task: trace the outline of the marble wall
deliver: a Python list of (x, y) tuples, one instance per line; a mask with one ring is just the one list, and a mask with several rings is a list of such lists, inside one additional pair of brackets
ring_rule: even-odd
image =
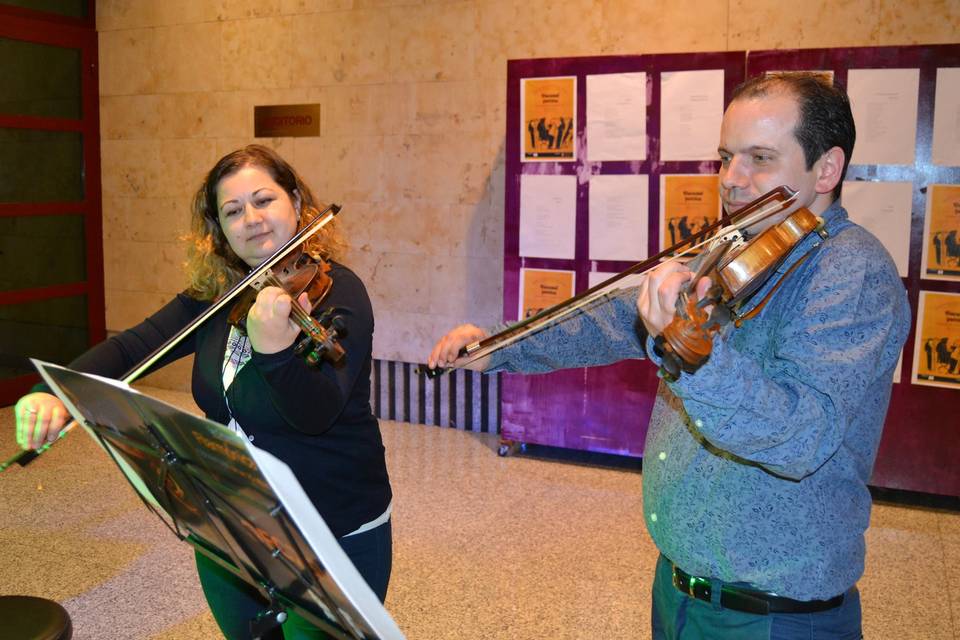
[[(320, 197), (344, 204), (342, 219), (352, 244), (348, 262), (367, 283), (377, 314), (375, 358), (420, 362), (441, 332), (465, 320), (488, 325), (500, 319), (501, 301), (506, 60), (516, 58), (956, 42), (960, 26), (960, 4), (953, 0), (855, 0), (844, 3), (810, 0), (788, 14), (775, 0), (695, 0), (691, 3), (631, 0), (97, 0), (107, 328), (114, 332), (137, 322), (184, 286), (180, 268), (185, 252), (177, 237), (187, 229), (189, 200), (205, 171), (224, 153), (253, 141), (253, 105), (321, 103), (321, 137), (259, 140), (276, 148), (301, 171)], [(176, 370), (156, 383), (182, 386), (182, 373)]]

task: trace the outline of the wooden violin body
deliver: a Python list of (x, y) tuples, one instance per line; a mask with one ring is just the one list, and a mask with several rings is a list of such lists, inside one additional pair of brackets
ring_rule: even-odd
[(800, 241), (820, 225), (820, 219), (805, 208), (800, 208), (783, 221), (768, 228), (740, 248), (734, 248), (725, 255), (717, 265), (715, 272), (724, 291), (723, 299), (729, 303), (737, 303), (754, 293), (768, 278)]
[[(718, 243), (731, 242), (730, 238), (742, 237), (740, 230), (768, 216), (774, 216), (787, 210), (796, 203), (797, 192), (785, 186), (780, 186), (761, 196), (728, 217), (724, 217), (676, 244), (569, 299), (510, 325), (497, 333), (465, 346), (459, 351), (463, 362), (456, 366), (464, 366), (542, 330), (578, 311), (603, 303), (609, 294), (644, 276), (646, 271), (660, 264), (662, 260), (671, 260), (691, 249), (701, 247), (699, 243), (715, 232), (719, 235)], [(704, 360), (709, 354), (709, 348), (703, 345), (704, 340), (709, 343), (709, 336), (693, 326), (674, 328), (685, 335), (700, 336), (692, 341), (691, 351), (685, 351), (692, 360), (702, 359), (694, 354), (701, 353)], [(757, 253), (763, 253), (762, 247), (757, 247), (741, 261), (730, 266), (727, 288), (738, 291), (743, 285), (744, 279), (737, 271)], [(432, 378), (447, 370), (421, 367), (417, 370)], [(678, 347), (684, 352), (684, 340), (678, 339)], [(705, 326), (701, 317), (695, 325), (701, 328)]]
[(304, 335), (295, 348), (295, 354), (301, 355), (310, 366), (318, 366), (326, 361), (336, 366), (342, 364), (345, 353), (338, 341), (344, 330), (342, 320), (331, 309), (316, 317), (304, 311), (296, 301), (301, 294), (306, 292), (312, 308), (317, 308), (332, 288), (333, 282), (329, 274), (330, 266), (323, 258), (300, 251), (292, 253), (279, 263), (251, 281), (248, 288), (238, 297), (228, 316), (228, 322), (245, 332), (246, 317), (260, 290), (268, 286), (275, 286), (284, 289), (294, 301), (291, 307), (291, 318), (301, 329)]
[[(663, 353), (664, 367), (673, 378), (679, 377), (681, 371), (692, 372), (704, 364), (711, 354), (713, 335), (734, 316), (733, 309), (753, 294), (773, 275), (777, 268), (800, 241), (812, 232), (820, 230), (822, 221), (807, 209), (801, 207), (784, 220), (766, 229), (754, 238), (736, 247), (729, 242), (714, 248), (704, 261), (705, 267), (698, 271), (678, 299), (676, 315), (671, 323), (664, 328), (659, 345)], [(693, 294), (697, 282), (704, 276), (712, 278), (714, 284), (702, 299), (697, 300)], [(786, 276), (791, 272), (791, 268), (764, 299), (747, 315), (736, 319), (737, 326), (757, 313)], [(708, 315), (706, 308), (711, 306), (713, 310)]]

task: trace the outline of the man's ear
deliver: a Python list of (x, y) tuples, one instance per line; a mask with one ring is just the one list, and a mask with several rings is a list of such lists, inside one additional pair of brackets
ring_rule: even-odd
[(825, 152), (815, 164), (813, 169), (816, 173), (817, 181), (815, 187), (816, 192), (820, 194), (831, 193), (840, 181), (844, 167), (845, 155), (843, 151), (840, 147), (835, 146)]

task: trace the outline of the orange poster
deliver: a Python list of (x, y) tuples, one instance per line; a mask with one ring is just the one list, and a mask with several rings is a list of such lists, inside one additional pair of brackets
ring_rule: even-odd
[(720, 211), (719, 186), (718, 176), (714, 174), (697, 174), (695, 175), (661, 175), (661, 186), (660, 249), (664, 250), (692, 236), (719, 219)]
[(576, 77), (558, 77), (556, 78), (530, 78), (522, 80), (521, 99), (521, 134), (522, 161), (571, 161), (576, 159)]
[(521, 269), (521, 305), (519, 315), (520, 319), (526, 319), (573, 296), (575, 275), (574, 271), (541, 269)]
[(960, 185), (929, 185), (925, 226), (923, 260), (923, 277), (933, 279), (960, 280)]
[(914, 384), (940, 386), (960, 389), (960, 294), (920, 291), (918, 311), (918, 327), (914, 351)]

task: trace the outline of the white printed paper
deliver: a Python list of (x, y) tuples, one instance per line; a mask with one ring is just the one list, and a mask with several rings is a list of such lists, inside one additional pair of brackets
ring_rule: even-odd
[(919, 75), (919, 69), (851, 69), (848, 73), (848, 91), (857, 131), (856, 141), (851, 164), (889, 164), (914, 165), (917, 122)]
[(588, 274), (588, 288), (592, 288), (597, 285), (609, 279), (617, 274), (613, 272), (591, 271)]
[(573, 259), (575, 252), (575, 226), (577, 177), (572, 175), (522, 175), (520, 187), (520, 210), (519, 255), (529, 257)]
[(852, 221), (864, 227), (879, 239), (893, 258), (901, 277), (907, 277), (908, 273), (913, 182), (878, 182), (850, 181), (844, 183), (842, 193), (842, 204), (849, 214)]
[(724, 70), (677, 71), (661, 73), (661, 126), (660, 161), (718, 160), (719, 135), (723, 112), (724, 82)]
[(589, 161), (646, 160), (647, 137), (646, 132), (647, 78), (645, 72), (614, 74), (588, 75), (586, 79), (587, 103), (587, 152)]
[(947, 166), (960, 166), (960, 68), (939, 68), (937, 72), (932, 148), (932, 164)]
[(648, 227), (648, 207), (649, 175), (595, 175), (590, 178), (589, 189), (589, 260), (618, 260), (639, 261), (647, 257)]

